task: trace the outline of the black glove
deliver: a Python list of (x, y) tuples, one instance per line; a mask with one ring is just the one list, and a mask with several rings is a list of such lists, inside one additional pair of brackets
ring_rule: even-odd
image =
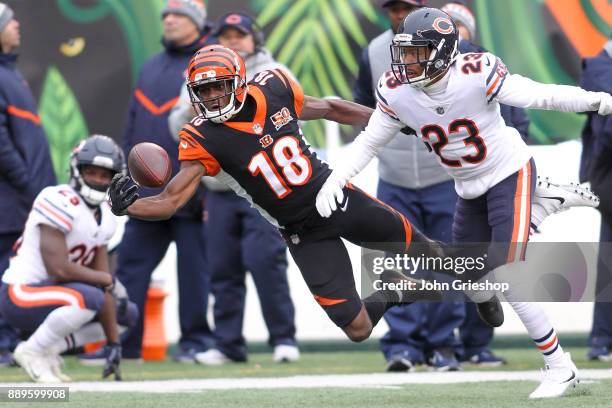
[(116, 343), (108, 343), (105, 347), (105, 354), (107, 355), (104, 367), (103, 374), (103, 379), (105, 379), (114, 373), (115, 381), (122, 381), (119, 364), (121, 359), (121, 348), (120, 344)]
[(113, 178), (109, 190), (109, 200), (113, 214), (119, 216), (127, 214), (127, 208), (140, 197), (137, 192), (138, 187), (135, 185), (130, 186), (129, 188), (125, 188), (126, 184), (131, 181), (130, 177), (120, 174), (116, 174)]

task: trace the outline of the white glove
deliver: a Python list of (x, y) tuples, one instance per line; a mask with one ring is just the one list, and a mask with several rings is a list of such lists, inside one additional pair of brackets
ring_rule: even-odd
[(608, 115), (612, 114), (612, 95), (606, 93), (602, 93), (602, 98), (601, 98), (599, 107), (598, 112), (599, 115)]
[(344, 183), (335, 179), (333, 172), (323, 185), (317, 195), (316, 200), (316, 207), (318, 212), (322, 217), (327, 218), (331, 216), (332, 212), (336, 210), (339, 204), (344, 201), (344, 195), (343, 191)]

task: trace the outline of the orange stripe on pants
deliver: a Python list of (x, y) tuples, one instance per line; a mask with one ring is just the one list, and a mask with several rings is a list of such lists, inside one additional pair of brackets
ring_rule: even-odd
[[(409, 247), (411, 242), (412, 236), (412, 230), (411, 225), (407, 218), (402, 214), (389, 205), (383, 202), (377, 198), (373, 196), (362, 190), (359, 190), (364, 194), (371, 199), (375, 201), (383, 206), (388, 209), (397, 216), (399, 217), (402, 222), (404, 228), (405, 234), (405, 245), (406, 251)], [(355, 187), (351, 183), (347, 183), (346, 187), (355, 191)]]
[[(59, 293), (73, 297), (76, 302), (81, 309), (85, 309), (86, 308), (84, 299), (81, 293), (73, 289), (60, 286), (54, 286), (32, 287), (22, 284), (20, 285), (9, 285), (9, 296), (12, 302), (18, 306), (26, 308), (57, 305), (72, 305), (73, 303), (66, 299), (56, 296)], [(16, 286), (19, 286), (22, 291), (29, 294), (35, 294), (44, 293), (48, 294), (48, 298), (34, 299), (26, 299), (19, 297), (19, 295), (16, 291)]]
[[(509, 263), (524, 259), (524, 255), (529, 235), (531, 200), (530, 194), (531, 190), (531, 164), (530, 161), (518, 172), (517, 187), (515, 192), (514, 203), (513, 230), (508, 252), (507, 261)], [(519, 254), (517, 260), (517, 246), (521, 243)]]

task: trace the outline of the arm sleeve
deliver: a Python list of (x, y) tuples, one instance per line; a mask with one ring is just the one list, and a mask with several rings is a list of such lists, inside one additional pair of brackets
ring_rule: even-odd
[(193, 117), (196, 116), (191, 103), (187, 86), (183, 85), (177, 102), (173, 107), (168, 118), (168, 125), (171, 136), (178, 141), (179, 137), (179, 133), (185, 123), (190, 122)]
[(356, 103), (373, 108), (376, 106), (376, 101), (372, 89), (372, 77), (368, 51), (368, 47), (364, 47), (359, 64), (359, 68), (357, 78), (353, 90), (353, 98)]
[(200, 161), (206, 170), (206, 176), (215, 176), (220, 172), (221, 167), (217, 160), (215, 159), (197, 139), (198, 138), (203, 138), (197, 130), (190, 124), (186, 124), (179, 133), (179, 161)]
[(386, 145), (405, 125), (401, 122), (390, 117), (378, 108), (374, 111), (365, 130), (358, 135), (354, 142), (349, 145), (342, 161), (333, 171), (332, 176), (343, 184), (347, 182), (365, 168), (372, 158), (377, 155), (380, 148)]
[(44, 224), (60, 230), (65, 234), (69, 233), (73, 229), (73, 225), (78, 215), (78, 207), (80, 198), (75, 195), (75, 193), (69, 190), (62, 190), (55, 187), (43, 189), (37, 197), (33, 205), (33, 209), (30, 216), (33, 220), (35, 224)]
[(593, 92), (586, 91), (578, 87), (563, 85), (543, 84), (517, 74), (507, 74), (503, 79), (503, 83), (494, 98), (501, 103), (522, 108), (534, 108), (548, 110), (555, 110), (563, 112), (581, 112), (598, 110), (603, 93)]
[(8, 116), (6, 100), (0, 96), (0, 175), (7, 180), (12, 185), (19, 190), (23, 190), (28, 186), (29, 178), (29, 173), (26, 163), (13, 143), (8, 126)]

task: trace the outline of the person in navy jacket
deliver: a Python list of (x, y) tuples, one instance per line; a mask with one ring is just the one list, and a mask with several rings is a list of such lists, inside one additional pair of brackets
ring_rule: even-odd
[[(15, 51), (20, 44), (19, 22), (15, 19), (13, 10), (4, 3), (0, 3), (0, 191), (0, 278), (8, 266), (8, 261), (13, 252), (13, 247), (21, 234), (34, 199), (43, 188), (57, 183), (53, 168), (47, 139), (37, 112), (35, 100), (27, 83), (16, 67), (17, 55)], [(7, 365), (11, 360), (8, 350), (14, 348), (18, 336), (0, 315), (0, 365)]]

